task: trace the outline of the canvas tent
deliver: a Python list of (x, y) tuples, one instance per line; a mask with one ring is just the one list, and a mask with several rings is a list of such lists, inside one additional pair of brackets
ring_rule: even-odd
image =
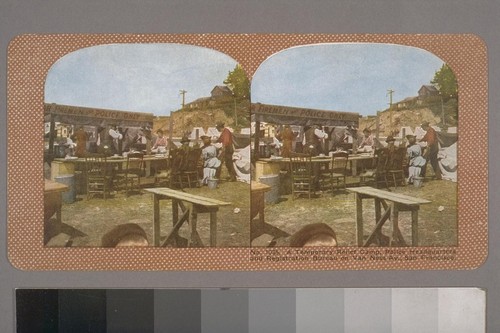
[(206, 135), (206, 134), (203, 128), (201, 127), (194, 127), (191, 132), (188, 138), (191, 140), (199, 140), (200, 137)]
[(448, 133), (438, 132), (439, 149), (438, 156), (439, 165), (442, 175), (443, 179), (450, 180), (456, 182), (457, 180), (457, 170), (458, 166), (457, 151), (457, 138), (458, 138), (456, 133)]

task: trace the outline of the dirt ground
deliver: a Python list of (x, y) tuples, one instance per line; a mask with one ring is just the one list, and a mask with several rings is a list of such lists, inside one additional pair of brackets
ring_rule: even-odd
[[(149, 242), (152, 243), (153, 227), (153, 195), (143, 191), (138, 191), (127, 197), (124, 193), (118, 192), (110, 198), (105, 200), (97, 196), (87, 200), (86, 195), (78, 195), (76, 202), (62, 205), (62, 226), (56, 226), (53, 218), (46, 230), (46, 240), (50, 240), (47, 246), (76, 246), (91, 247), (100, 246), (102, 235), (115, 226), (124, 223), (135, 223), (142, 227), (146, 232)], [(210, 189), (206, 186), (199, 188), (185, 188), (185, 192), (229, 202), (231, 205), (221, 207), (217, 214), (218, 225), (217, 236), (217, 247), (249, 246), (249, 230), (250, 188), (248, 184), (241, 182), (231, 182), (221, 181), (216, 189)], [(171, 200), (160, 200), (161, 240), (166, 237), (172, 226)], [(199, 214), (198, 219), (198, 231), (204, 245), (208, 245), (210, 237), (209, 214)], [(185, 223), (178, 232), (182, 237), (189, 238), (189, 228)], [(154, 187), (151, 183), (144, 187)], [(235, 208), (239, 208), (239, 212), (235, 213)]]
[[(76, 202), (62, 205), (62, 226), (56, 226), (54, 217), (46, 229), (46, 241), (50, 241), (47, 246), (78, 246), (91, 247), (100, 246), (102, 235), (115, 226), (122, 223), (137, 223), (147, 232), (149, 242), (152, 242), (153, 216), (153, 195), (140, 190), (127, 197), (123, 192), (117, 192), (113, 197), (105, 200), (97, 196), (88, 200), (85, 195), (78, 195)], [(265, 215), (266, 222), (290, 234), (294, 233), (308, 223), (323, 222), (331, 226), (336, 232), (339, 246), (356, 246), (355, 209), (354, 194), (341, 189), (334, 192), (319, 193), (315, 198), (310, 199), (302, 197), (291, 200), (290, 194), (282, 194), (278, 203), (266, 204)], [(430, 204), (420, 205), (418, 230), (420, 246), (457, 246), (457, 184), (447, 180), (434, 180), (430, 171), (429, 175), (420, 189), (410, 185), (403, 187), (391, 188), (391, 191), (430, 200)], [(206, 187), (185, 189), (186, 192), (230, 202), (229, 206), (221, 207), (218, 213), (217, 240), (217, 247), (250, 246), (250, 185), (240, 182), (220, 181), (217, 190)], [(171, 204), (170, 200), (161, 200), (161, 238), (164, 239), (172, 227)], [(375, 224), (373, 201), (364, 200), (365, 237)], [(404, 238), (409, 243), (411, 239), (411, 217), (409, 212), (400, 212), (399, 217), (401, 230)], [(209, 223), (208, 214), (201, 214), (198, 218), (198, 231), (204, 244), (209, 244)], [(182, 237), (189, 238), (189, 227), (185, 224), (179, 232)], [(359, 179), (348, 177), (348, 186), (354, 186)], [(142, 181), (144, 187), (153, 187), (152, 179)], [(385, 224), (382, 232), (389, 234), (389, 223)], [(441, 205), (444, 209), (438, 210)]]
[[(328, 224), (337, 233), (338, 246), (356, 246), (356, 225), (355, 214), (356, 210), (354, 194), (341, 189), (333, 193), (328, 192), (311, 199), (300, 197), (292, 200), (290, 195), (282, 196), (278, 203), (266, 206), (265, 214), (267, 222), (291, 234), (307, 224), (321, 222)], [(430, 177), (425, 179), (423, 186), (419, 188), (409, 185), (403, 187), (391, 188), (392, 192), (399, 193), (432, 201), (432, 203), (420, 205), (418, 225), (419, 246), (457, 246), (457, 184), (446, 180), (434, 180)], [(364, 234), (366, 238), (375, 225), (375, 214), (373, 200), (363, 200)], [(399, 212), (399, 226), (406, 242), (411, 244), (411, 212)], [(386, 222), (383, 228), (383, 233), (389, 235), (390, 222)], [(437, 210), (441, 206), (445, 208), (441, 211)], [(348, 188), (350, 182), (355, 179), (348, 179)]]

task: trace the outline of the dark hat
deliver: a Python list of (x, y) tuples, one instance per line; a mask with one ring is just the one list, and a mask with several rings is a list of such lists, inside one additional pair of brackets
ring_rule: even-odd
[(363, 133), (367, 132), (370, 133), (371, 133), (371, 130), (367, 128), (365, 128), (364, 130), (363, 128)]
[(180, 143), (181, 141), (181, 143), (190, 142), (189, 138), (187, 136), (183, 136), (181, 139)]
[(224, 127), (225, 123), (224, 125), (224, 122), (220, 121), (219, 120), (216, 124), (217, 129), (219, 127)]
[(385, 141), (388, 143), (388, 142), (392, 142), (396, 141), (395, 138), (391, 135), (389, 135), (386, 139)]
[(206, 138), (212, 139), (210, 138), (212, 137), (205, 135), (203, 135), (199, 137), (201, 138), (199, 139), (204, 140)]
[(407, 135), (406, 136), (407, 139), (412, 138), (416, 138), (416, 135), (409, 134)]
[(421, 126), (421, 127), (425, 127), (430, 125), (431, 124), (427, 121), (426, 121), (422, 123)]

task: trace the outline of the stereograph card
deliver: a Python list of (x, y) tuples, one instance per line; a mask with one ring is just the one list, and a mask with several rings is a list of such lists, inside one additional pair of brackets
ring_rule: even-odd
[(8, 247), (10, 263), (22, 270), (358, 270), (409, 269), (475, 269), (485, 262), (487, 250), (487, 45), (475, 35), (287, 34), (162, 34), (150, 35), (98, 35), (20, 35), (10, 42), (8, 53)]

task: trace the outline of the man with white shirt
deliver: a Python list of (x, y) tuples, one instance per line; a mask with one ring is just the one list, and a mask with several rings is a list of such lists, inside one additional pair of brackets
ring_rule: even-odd
[(123, 136), (118, 129), (116, 125), (111, 125), (109, 130), (108, 133), (111, 138), (111, 153), (114, 154), (120, 153), (121, 140), (123, 139)]
[(323, 153), (323, 146), (324, 140), (328, 138), (328, 134), (321, 129), (319, 125), (313, 125), (305, 130), (304, 140), (303, 145), (304, 143), (304, 153), (308, 154), (312, 156), (316, 156)]

